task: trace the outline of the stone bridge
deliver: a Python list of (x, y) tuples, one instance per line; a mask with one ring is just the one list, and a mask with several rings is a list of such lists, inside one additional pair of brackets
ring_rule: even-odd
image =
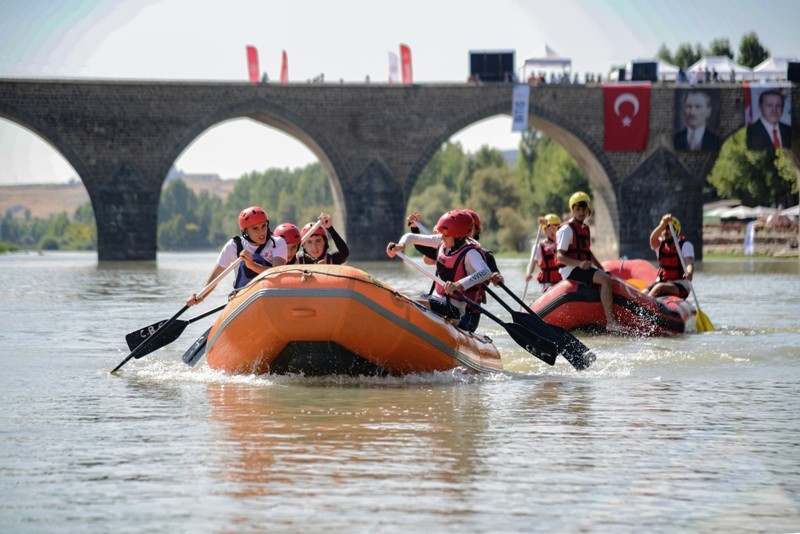
[[(385, 259), (384, 246), (403, 231), (408, 198), (422, 169), (444, 142), (461, 130), (487, 118), (511, 114), (513, 86), (504, 84), (476, 86), (461, 84), (391, 85), (375, 84), (257, 84), (253, 83), (2, 79), (0, 83), (0, 116), (33, 131), (63, 155), (80, 177), (88, 191), (98, 224), (98, 260), (155, 260), (157, 211), (162, 185), (169, 170), (181, 153), (206, 130), (229, 119), (247, 118), (264, 123), (301, 141), (316, 155), (328, 174), (337, 210), (337, 225), (342, 227), (355, 260)], [(711, 152), (673, 152), (672, 145), (675, 86), (655, 84), (652, 89), (649, 138), (646, 151), (608, 153), (603, 150), (603, 95), (601, 86), (547, 85), (530, 88), (529, 124), (562, 144), (586, 171), (594, 192), (594, 248), (601, 259), (622, 255), (650, 258), (649, 232), (664, 212), (676, 213), (702, 259), (702, 192), (705, 179), (718, 154)], [(741, 85), (713, 85), (720, 90), (721, 137), (726, 138), (744, 126)], [(797, 169), (800, 152), (800, 90), (792, 90), (793, 139), (792, 158)]]

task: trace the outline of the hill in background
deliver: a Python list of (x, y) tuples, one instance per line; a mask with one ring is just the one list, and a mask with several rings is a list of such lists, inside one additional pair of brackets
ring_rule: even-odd
[[(0, 186), (0, 215), (4, 216), (10, 209), (14, 217), (25, 218), (26, 211), (30, 211), (31, 217), (47, 218), (51, 215), (57, 215), (65, 211), (71, 217), (79, 206), (90, 201), (88, 193), (82, 182), (76, 181), (66, 184), (47, 184)], [(191, 190), (198, 194), (202, 191), (207, 191), (212, 195), (218, 196), (225, 200), (236, 184), (237, 180), (223, 180), (217, 175), (186, 175), (178, 174), (170, 176), (165, 184), (170, 180), (177, 178), (182, 179)]]

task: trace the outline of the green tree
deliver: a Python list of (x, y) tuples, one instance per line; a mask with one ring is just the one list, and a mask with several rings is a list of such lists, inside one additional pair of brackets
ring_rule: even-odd
[(717, 57), (722, 56), (726, 56), (733, 60), (734, 55), (731, 49), (729, 40), (726, 38), (718, 38), (711, 41), (708, 52), (710, 56)]
[(797, 196), (797, 181), (794, 174), (793, 166), (782, 150), (747, 150), (745, 140), (745, 130), (742, 129), (729, 138), (723, 145), (719, 156), (708, 178), (708, 182), (721, 198), (740, 198), (744, 204), (775, 205), (789, 206)]
[(666, 44), (662, 43), (662, 44), (658, 51), (656, 55), (657, 58), (663, 61), (672, 64), (676, 64)]
[(699, 60), (702, 56), (702, 54), (696, 52), (690, 44), (686, 43), (679, 45), (679, 46), (674, 55), (674, 64), (684, 69), (686, 69)]
[(765, 60), (770, 56), (769, 51), (762, 46), (755, 32), (752, 32), (742, 37), (739, 47), (739, 52), (738, 63), (747, 67), (752, 68)]

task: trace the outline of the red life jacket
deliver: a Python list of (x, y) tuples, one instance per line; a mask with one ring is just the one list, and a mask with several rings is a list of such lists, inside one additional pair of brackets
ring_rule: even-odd
[[(678, 280), (683, 278), (684, 274), (684, 270), (682, 266), (678, 252), (672, 239), (663, 240), (659, 246), (658, 258), (659, 260), (659, 269), (657, 275), (657, 280), (664, 281)], [(686, 240), (685, 236), (678, 236), (679, 247), (682, 247)]]
[(586, 224), (571, 219), (561, 225), (568, 224), (572, 230), (572, 240), (566, 253), (567, 257), (580, 261), (588, 260), (592, 259), (590, 247), (591, 243), (590, 230)]
[(537, 280), (541, 283), (547, 283), (554, 284), (562, 280), (559, 269), (562, 266), (558, 263), (556, 254), (557, 250), (556, 243), (547, 239), (540, 244), (540, 252), (538, 264), (541, 269), (537, 276)]
[[(470, 250), (477, 250), (481, 255), (485, 262), (485, 256), (481, 247), (472, 240), (465, 240), (464, 244), (456, 250), (452, 250), (447, 254), (445, 254), (443, 245), (440, 245), (437, 256), (436, 271), (439, 278), (446, 282), (455, 282), (471, 274), (466, 272), (465, 257)], [(463, 292), (465, 296), (473, 300), (477, 301), (483, 291), (482, 284), (477, 284)], [(437, 292), (442, 295), (445, 295), (444, 287), (440, 283), (436, 282), (435, 287)], [(461, 300), (456, 294), (449, 296), (456, 300)]]

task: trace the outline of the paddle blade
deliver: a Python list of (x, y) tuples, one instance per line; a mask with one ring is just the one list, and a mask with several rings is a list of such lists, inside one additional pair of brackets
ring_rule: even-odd
[(696, 324), (698, 332), (712, 332), (716, 330), (707, 315), (699, 309), (697, 309), (696, 318)]
[(577, 370), (583, 370), (587, 368), (595, 361), (596, 357), (590, 349), (572, 334), (564, 329), (547, 323), (535, 314), (519, 312), (512, 312), (512, 317), (515, 323), (519, 324), (553, 343), (556, 347), (558, 352)]
[(522, 347), (527, 351), (549, 365), (554, 365), (558, 351), (556, 347), (552, 342), (537, 335), (521, 325), (512, 323), (503, 323), (503, 325), (511, 337)]
[(648, 283), (644, 280), (636, 278), (631, 278), (626, 280), (627, 283), (633, 286), (639, 290), (640, 291), (644, 290), (648, 285)]
[(182, 357), (182, 359), (188, 366), (193, 367), (200, 360), (205, 353), (206, 344), (211, 330), (211, 326), (198, 338)]
[(164, 328), (161, 327), (168, 321), (164, 320), (125, 335), (128, 346), (132, 351), (149, 340), (160, 327), (163, 330), (156, 339), (145, 347), (135, 355), (137, 359), (169, 344), (176, 340), (182, 333), (189, 323), (188, 321), (176, 320)]

